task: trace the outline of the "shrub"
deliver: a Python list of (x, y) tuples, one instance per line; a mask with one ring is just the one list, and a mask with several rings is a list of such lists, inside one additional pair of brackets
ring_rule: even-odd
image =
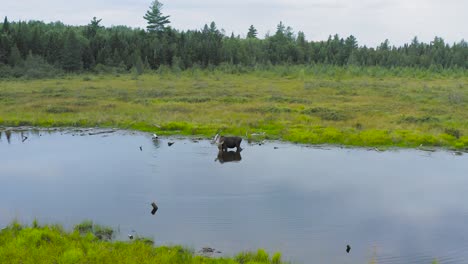
[(460, 130), (452, 128), (446, 128), (444, 131), (445, 133), (454, 137), (457, 139), (458, 139), (462, 136), (462, 132), (461, 134)]
[(93, 229), (93, 222), (89, 220), (86, 220), (82, 222), (74, 227), (74, 230), (79, 232), (79, 233), (83, 235), (83, 234), (92, 233)]
[(112, 228), (95, 224), (93, 224), (93, 222), (89, 220), (85, 220), (79, 224), (74, 227), (74, 230), (78, 232), (81, 235), (86, 235), (90, 233), (94, 234), (99, 240), (104, 240), (108, 241), (112, 240), (114, 232)]
[(75, 112), (74, 110), (68, 107), (64, 106), (54, 106), (48, 105), (50, 106), (47, 106), (45, 111), (48, 113), (57, 114), (64, 113), (68, 113)]
[(349, 119), (349, 117), (345, 114), (341, 112), (334, 110), (326, 108), (320, 107), (316, 107), (312, 108), (306, 109), (301, 112), (304, 114), (311, 115), (320, 117), (322, 120), (335, 121), (343, 121)]
[(409, 123), (421, 123), (438, 122), (439, 120), (439, 119), (434, 117), (428, 116), (419, 117), (409, 116), (404, 116), (400, 118), (400, 122)]
[(93, 232), (96, 237), (101, 240), (112, 240), (113, 234), (114, 232), (112, 228), (98, 225), (95, 224), (93, 227)]

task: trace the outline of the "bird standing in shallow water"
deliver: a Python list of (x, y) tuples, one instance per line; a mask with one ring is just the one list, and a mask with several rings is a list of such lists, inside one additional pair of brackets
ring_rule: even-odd
[(347, 244), (346, 252), (349, 253), (351, 249), (352, 248), (348, 245)]
[(154, 140), (158, 139), (158, 136), (155, 134), (153, 134), (152, 139)]

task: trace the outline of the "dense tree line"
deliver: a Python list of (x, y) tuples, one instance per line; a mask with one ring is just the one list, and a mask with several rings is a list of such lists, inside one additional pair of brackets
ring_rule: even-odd
[[(169, 23), (168, 16), (163, 17), (163, 26), (149, 25), (148, 30), (123, 26), (104, 27), (100, 25), (101, 20), (94, 18), (86, 26), (68, 26), (60, 22), (46, 23), (39, 21), (24, 21), (10, 22), (6, 17), (0, 25), (0, 76), (13, 75), (19, 76), (28, 71), (33, 75), (35, 71), (41, 70), (51, 72), (58, 70), (66, 72), (95, 71), (104, 71), (110, 69), (126, 71), (132, 70), (140, 73), (147, 69), (156, 69), (163, 65), (178, 69), (184, 69), (195, 66), (200, 67), (208, 67), (226, 64), (247, 66), (287, 64), (321, 64), (393, 67), (446, 68), (468, 68), (468, 44), (465, 40), (452, 44), (446, 43), (442, 38), (436, 37), (429, 43), (421, 43), (416, 37), (408, 44), (398, 47), (392, 46), (387, 39), (377, 47), (359, 46), (357, 40), (353, 35), (344, 38), (337, 35), (331, 36), (326, 41), (307, 41), (303, 32), (295, 32), (280, 22), (275, 32), (260, 39), (254, 26), (247, 29), (245, 38), (232, 34), (228, 36), (213, 22), (199, 30), (180, 31), (165, 25)], [(149, 10), (145, 18), (157, 21)]]

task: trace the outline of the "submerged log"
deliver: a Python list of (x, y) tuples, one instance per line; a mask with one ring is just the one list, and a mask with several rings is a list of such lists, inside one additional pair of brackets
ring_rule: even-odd
[(152, 215), (156, 215), (155, 214), (158, 209), (158, 207), (154, 201), (152, 204), (151, 204), (153, 208), (151, 212)]
[(109, 131), (105, 131), (91, 132), (87, 134), (89, 135), (95, 135), (104, 134), (117, 132), (114, 130), (110, 130)]

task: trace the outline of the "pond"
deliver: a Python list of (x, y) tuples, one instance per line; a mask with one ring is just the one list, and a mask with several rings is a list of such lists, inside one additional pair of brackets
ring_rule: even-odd
[[(129, 233), (154, 238), (156, 244), (181, 244), (197, 251), (204, 247), (211, 247), (222, 252), (216, 256), (231, 255), (241, 251), (263, 248), (270, 252), (281, 251), (284, 259), (297, 263), (431, 263), (435, 258), (441, 263), (468, 263), (468, 154), (458, 155), (448, 151), (399, 150), (380, 152), (373, 150), (332, 147), (312, 147), (276, 142), (257, 145), (242, 142), (243, 152), (219, 159), (217, 147), (206, 140), (163, 138), (153, 142), (150, 134), (122, 131), (111, 133), (95, 133), (91, 130), (75, 131), (29, 131), (0, 133), (0, 228), (8, 224), (14, 219), (30, 224), (35, 217), (42, 223), (60, 223), (69, 228), (86, 219), (118, 229), (117, 239), (126, 240)], [(154, 216), (150, 213), (153, 200), (160, 207)], [(351, 253), (346, 253), (346, 244), (351, 246)]]

